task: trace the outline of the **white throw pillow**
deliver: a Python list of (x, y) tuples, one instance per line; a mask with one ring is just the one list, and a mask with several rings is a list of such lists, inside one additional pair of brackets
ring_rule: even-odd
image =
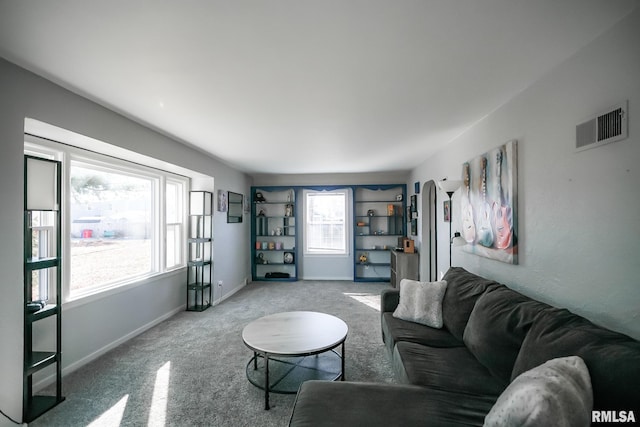
[(500, 396), (495, 404), (485, 418), (484, 426), (552, 426), (565, 427), (574, 426), (578, 427), (590, 425), (593, 402), (593, 395), (590, 376), (583, 359), (577, 356), (570, 356), (550, 360), (516, 377)]
[(435, 328), (442, 328), (443, 324), (442, 309), (442, 304), (447, 285), (447, 281), (427, 282), (423, 282), (407, 279), (402, 279), (400, 283), (400, 290), (399, 303), (393, 314), (394, 317), (404, 320), (426, 325)]

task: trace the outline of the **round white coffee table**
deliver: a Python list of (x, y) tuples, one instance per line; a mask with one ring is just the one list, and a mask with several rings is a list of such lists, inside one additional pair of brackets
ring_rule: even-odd
[[(309, 379), (344, 380), (345, 342), (348, 331), (347, 323), (336, 317), (328, 314), (306, 311), (278, 313), (260, 318), (250, 323), (243, 329), (242, 336), (245, 345), (255, 353), (248, 363), (246, 370), (248, 380), (254, 385), (265, 390), (265, 409), (269, 409), (269, 392), (284, 393), (295, 393), (301, 382)], [(335, 350), (338, 346), (342, 346), (341, 355)], [(273, 372), (270, 379), (270, 368)], [(259, 358), (263, 363), (259, 364)]]

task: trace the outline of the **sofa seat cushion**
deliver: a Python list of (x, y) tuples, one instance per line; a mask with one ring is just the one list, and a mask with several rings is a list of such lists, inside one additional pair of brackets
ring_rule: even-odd
[(464, 332), (464, 341), (466, 346), (483, 365), (494, 375), (501, 379), (506, 386), (511, 381), (511, 374), (522, 343), (532, 323), (541, 311), (550, 307), (546, 304), (531, 299), (502, 285), (485, 292), (476, 302)]
[(437, 347), (457, 347), (464, 346), (463, 342), (457, 339), (445, 329), (437, 329), (396, 318), (390, 312), (382, 313), (382, 331), (385, 343), (390, 355), (392, 354), (396, 343), (400, 341), (405, 341)]
[(298, 392), (289, 424), (292, 427), (327, 427), (332, 426), (371, 427), (408, 426), (434, 426), (449, 427), (465, 425), (472, 426), (482, 426), (484, 418), (493, 405), (493, 399), (482, 396), (464, 395), (415, 386), (393, 384), (373, 383), (308, 381), (303, 383)]
[(589, 371), (593, 392), (594, 410), (634, 411), (635, 415), (640, 414), (640, 343), (625, 335), (599, 327), (585, 319), (566, 310), (553, 308), (546, 310), (540, 314), (526, 336), (515, 363), (512, 375), (513, 379), (522, 373), (551, 359), (575, 355), (583, 359)]
[(500, 285), (497, 282), (483, 278), (467, 271), (463, 268), (459, 267), (452, 267), (447, 272), (443, 278), (447, 283), (447, 288), (443, 300), (443, 324), (457, 339), (463, 340), (464, 329), (477, 299), (489, 288)]
[(400, 382), (459, 393), (482, 395), (496, 399), (505, 388), (503, 382), (492, 376), (488, 370), (464, 347), (437, 348), (409, 342), (398, 342), (395, 347), (392, 362), (396, 377)]

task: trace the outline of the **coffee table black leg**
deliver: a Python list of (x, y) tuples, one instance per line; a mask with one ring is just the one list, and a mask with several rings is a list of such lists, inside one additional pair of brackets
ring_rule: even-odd
[(269, 402), (269, 361), (268, 354), (264, 354), (265, 364), (265, 389), (264, 387), (265, 393), (265, 410), (269, 410), (270, 409)]
[(257, 370), (257, 358), (258, 356), (256, 352), (254, 352), (254, 356), (253, 360), (254, 364), (254, 370)]
[(343, 342), (342, 344), (342, 348), (341, 367), (341, 381), (345, 381), (345, 342)]

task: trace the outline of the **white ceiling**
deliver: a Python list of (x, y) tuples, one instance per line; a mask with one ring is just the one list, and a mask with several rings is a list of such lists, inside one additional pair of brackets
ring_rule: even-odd
[(638, 4), (638, 0), (143, 0), (0, 0), (0, 56), (161, 132), (200, 149), (248, 173), (339, 173), (407, 170), (415, 167), (474, 123), (499, 107), (625, 16)]

